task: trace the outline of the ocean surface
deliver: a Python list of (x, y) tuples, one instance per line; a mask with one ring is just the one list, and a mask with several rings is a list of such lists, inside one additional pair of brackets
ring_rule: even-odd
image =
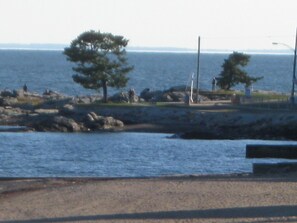
[[(250, 160), (245, 159), (245, 144), (262, 143), (296, 143), (279, 141), (281, 142), (246, 140), (192, 140), (168, 139), (170, 135), (162, 134), (134, 133), (73, 134), (57, 133), (10, 133), (0, 132), (0, 177), (92, 176), (101, 177), (132, 177), (155, 176), (182, 174), (208, 174), (229, 173), (252, 172), (252, 162), (259, 162), (259, 160)], [(54, 90), (69, 95), (95, 94), (96, 92), (84, 89), (72, 81), (72, 65), (60, 51), (1, 50), (0, 50), (0, 90), (9, 89), (19, 89), (26, 83), (30, 91), (42, 93), (47, 89)], [(145, 87), (154, 90), (164, 90), (173, 86), (189, 84), (189, 80), (192, 72), (196, 72), (197, 62), (197, 55), (188, 53), (136, 53), (128, 52), (129, 63), (136, 68), (129, 75), (129, 83), (125, 90), (133, 87), (139, 94)], [(292, 76), (292, 68), (293, 56), (287, 55), (251, 55), (251, 61), (245, 70), (251, 75), (265, 77), (253, 86), (254, 90), (268, 90), (286, 93), (290, 92)], [(226, 54), (202, 54), (200, 59), (200, 88), (210, 90), (212, 78), (220, 73), (223, 62), (229, 56)], [(260, 160), (262, 162), (274, 162), (274, 160)], [(109, 90), (110, 95), (118, 90)], [(236, 88), (242, 90), (243, 85)]]
[(110, 133), (96, 134), (74, 133), (0, 133), (0, 177), (56, 177), (71, 176), (75, 177), (79, 176), (108, 177), (137, 177), (160, 176), (186, 174), (206, 174), (247, 173), (252, 172), (252, 163), (257, 162), (275, 162), (280, 160), (266, 159), (259, 160), (251, 159), (245, 159), (245, 148), (246, 144), (282, 144), (290, 143), (297, 144), (297, 142), (249, 140), (193, 140), (171, 139), (168, 134), (136, 133)]
[[(0, 50), (0, 89), (19, 89), (26, 83), (31, 91), (42, 93), (47, 89), (54, 90), (69, 95), (94, 94), (98, 92), (85, 89), (73, 82), (72, 77), (73, 73), (72, 68), (73, 64), (68, 61), (61, 51), (13, 50)], [(192, 73), (196, 73), (197, 67), (197, 55), (192, 53), (152, 53), (128, 52), (128, 60), (130, 64), (134, 66), (134, 69), (128, 76), (130, 80), (125, 89), (109, 89), (109, 95), (121, 90), (126, 90), (133, 88), (139, 93), (146, 88), (153, 90), (164, 90), (173, 86), (186, 85), (190, 85), (189, 81)], [(250, 63), (245, 68), (249, 75), (254, 76), (263, 76), (263, 79), (254, 84), (253, 90), (265, 90), (276, 91), (286, 93), (290, 92), (292, 80), (293, 55), (258, 55), (251, 55)], [(228, 54), (213, 54), (205, 53), (200, 55), (200, 79), (199, 84), (201, 89), (211, 89), (211, 81), (214, 76), (218, 76), (222, 69), (221, 67)], [(238, 85), (235, 89), (244, 90), (244, 85)]]

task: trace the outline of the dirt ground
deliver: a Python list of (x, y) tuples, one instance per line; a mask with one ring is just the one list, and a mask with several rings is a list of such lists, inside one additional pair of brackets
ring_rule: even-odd
[(178, 176), (154, 178), (98, 178), (94, 179), (86, 178), (60, 178), (22, 179), (0, 179), (0, 223), (7, 222), (118, 222), (224, 222), (297, 222), (297, 179), (296, 175), (276, 176), (255, 176), (247, 174), (239, 175), (191, 176)]

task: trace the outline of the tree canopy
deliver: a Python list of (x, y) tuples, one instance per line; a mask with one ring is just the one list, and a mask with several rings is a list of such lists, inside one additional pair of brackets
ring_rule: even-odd
[(252, 77), (247, 74), (242, 68), (248, 64), (250, 59), (250, 56), (242, 53), (236, 52), (231, 53), (228, 58), (227, 60), (226, 58), (222, 66), (223, 69), (221, 73), (219, 74), (220, 76), (217, 83), (219, 87), (225, 90), (229, 90), (236, 85), (240, 83), (245, 84), (247, 87), (251, 85), (257, 81), (263, 78), (264, 77)]
[(107, 87), (114, 87), (118, 88), (125, 87), (128, 80), (127, 75), (134, 67), (128, 65), (125, 48), (129, 41), (122, 36), (113, 35), (110, 33), (102, 33), (99, 31), (90, 30), (81, 34), (71, 42), (71, 46), (64, 49), (64, 53), (69, 61), (73, 62), (77, 65), (72, 69), (77, 73), (73, 75), (73, 79), (75, 82), (80, 84), (84, 87), (90, 89), (99, 90), (103, 87), (103, 93), (104, 101), (107, 102)]

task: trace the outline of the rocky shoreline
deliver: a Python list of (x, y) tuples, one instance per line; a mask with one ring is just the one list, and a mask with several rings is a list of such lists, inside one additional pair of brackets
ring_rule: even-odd
[[(182, 96), (178, 97), (178, 100), (173, 101), (169, 100), (160, 105), (155, 104), (152, 100), (153, 96), (148, 99), (136, 95), (131, 104), (127, 103), (119, 103), (105, 104), (98, 102), (101, 99), (97, 96), (67, 97), (56, 92), (48, 91), (41, 95), (20, 90), (11, 92), (1, 92), (0, 103), (0, 125), (5, 126), (22, 126), (22, 128), (10, 128), (9, 131), (71, 132), (130, 131), (157, 132), (172, 133), (174, 137), (178, 137), (186, 139), (278, 139), (297, 140), (297, 114), (295, 110), (255, 109), (251, 105), (249, 107), (231, 104), (231, 100), (224, 100), (227, 98), (216, 98), (216, 101), (207, 98), (200, 104), (189, 106), (181, 101)], [(182, 93), (172, 89), (162, 94), (158, 91), (158, 95), (182, 95)], [(135, 99), (149, 102), (143, 103), (138, 103), (134, 102)], [(126, 94), (117, 94), (122, 97)]]
[(21, 128), (8, 128), (8, 127), (3, 130), (18, 131), (21, 129), (24, 131), (57, 132), (83, 132), (113, 130), (121, 129), (124, 125), (122, 121), (117, 120), (110, 116), (100, 116), (90, 110), (83, 112), (76, 108), (78, 105), (90, 104), (99, 98), (95, 96), (91, 97), (68, 97), (59, 93), (50, 91), (46, 92), (42, 95), (34, 93), (26, 92), (20, 90), (10, 94), (7, 92), (1, 93), (0, 102), (0, 125), (5, 126), (21, 126)]

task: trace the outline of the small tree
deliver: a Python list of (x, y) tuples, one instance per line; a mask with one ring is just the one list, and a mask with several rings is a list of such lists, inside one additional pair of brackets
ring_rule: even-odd
[(73, 40), (70, 46), (64, 49), (64, 53), (69, 61), (76, 63), (77, 66), (72, 69), (77, 73), (73, 75), (73, 80), (77, 83), (81, 84), (85, 88), (97, 90), (103, 87), (103, 94), (104, 102), (107, 102), (107, 87), (117, 87), (115, 88), (125, 87), (128, 80), (126, 76), (134, 67), (128, 65), (127, 61), (125, 48), (129, 42), (121, 36), (115, 36), (109, 33), (101, 33), (100, 31), (96, 32), (92, 30), (83, 33)]
[(228, 59), (224, 59), (226, 60), (222, 66), (223, 69), (221, 73), (217, 83), (219, 87), (225, 90), (230, 90), (230, 88), (240, 83), (244, 83), (247, 87), (251, 85), (257, 81), (263, 78), (264, 77), (254, 77), (248, 76), (248, 74), (243, 70), (241, 68), (247, 65), (250, 59), (250, 56), (242, 53), (234, 52), (233, 53), (229, 55)]

